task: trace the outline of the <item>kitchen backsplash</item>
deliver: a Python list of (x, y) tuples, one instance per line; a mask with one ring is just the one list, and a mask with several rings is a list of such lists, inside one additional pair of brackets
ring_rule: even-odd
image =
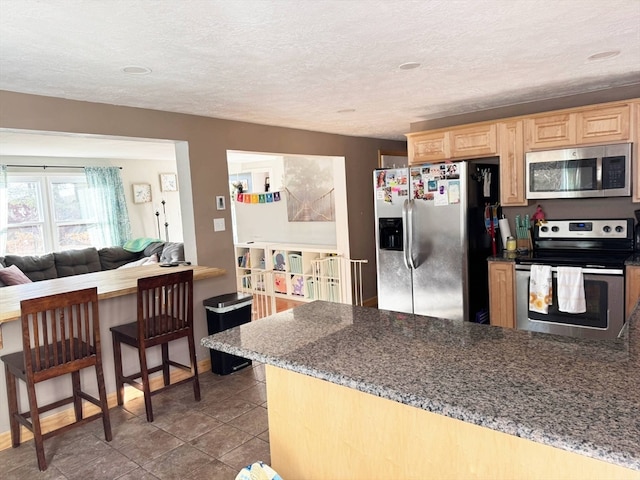
[(528, 207), (503, 207), (502, 212), (509, 220), (513, 232), (514, 222), (516, 215), (523, 217), (528, 214), (530, 217), (535, 213), (537, 205), (541, 205), (547, 219), (608, 218), (635, 218), (634, 211), (640, 208), (640, 203), (633, 203), (630, 197), (618, 197), (616, 198), (594, 198), (572, 199), (541, 200), (538, 202), (530, 199)]

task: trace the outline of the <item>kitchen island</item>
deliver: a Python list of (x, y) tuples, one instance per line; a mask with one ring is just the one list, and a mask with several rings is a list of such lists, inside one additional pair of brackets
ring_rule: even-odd
[(285, 478), (595, 478), (640, 478), (640, 312), (636, 310), (624, 338), (607, 342), (595, 342), (326, 302), (315, 302), (201, 339), (202, 345), (265, 363), (272, 467)]

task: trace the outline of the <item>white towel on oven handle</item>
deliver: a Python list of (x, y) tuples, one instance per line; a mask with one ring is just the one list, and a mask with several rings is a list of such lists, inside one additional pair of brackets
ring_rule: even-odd
[(557, 267), (557, 285), (558, 307), (559, 311), (574, 314), (586, 312), (586, 305), (582, 267)]
[(530, 272), (529, 299), (529, 310), (539, 313), (548, 314), (548, 307), (551, 303), (552, 295), (552, 287), (551, 266), (547, 265), (532, 264)]

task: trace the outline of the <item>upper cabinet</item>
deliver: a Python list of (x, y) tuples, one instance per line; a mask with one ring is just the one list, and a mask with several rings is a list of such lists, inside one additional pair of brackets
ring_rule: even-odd
[(447, 131), (443, 131), (439, 130), (415, 134), (408, 134), (408, 148), (409, 164), (418, 164), (436, 162), (441, 162), (450, 158), (449, 136)]
[(523, 120), (515, 120), (517, 121), (503, 122), (499, 123), (500, 181), (500, 203), (504, 206), (527, 206), (528, 202), (526, 198), (525, 177), (524, 147), (523, 136)]
[(525, 155), (527, 151), (563, 148), (582, 145), (633, 142), (633, 202), (640, 202), (640, 99), (628, 100), (526, 116), (502, 119), (495, 122), (483, 122), (407, 134), (409, 161), (411, 165), (496, 156), (500, 157), (500, 196), (502, 206), (527, 206), (525, 182)]
[(451, 159), (463, 159), (497, 155), (497, 123), (492, 123), (463, 127), (408, 134), (408, 148), (410, 164), (417, 164), (439, 162)]
[(631, 105), (627, 104), (606, 108), (596, 108), (589, 110), (576, 113), (576, 139), (578, 144), (582, 144), (598, 142), (610, 142), (625, 141), (629, 140), (630, 136)]
[(546, 115), (525, 119), (525, 146), (526, 150), (555, 148), (573, 145), (576, 143), (575, 126), (575, 114), (565, 114), (561, 115)]
[(620, 104), (611, 106), (599, 107), (591, 107), (563, 113), (545, 114), (532, 116), (525, 119), (525, 151), (531, 150), (550, 149), (589, 144), (629, 141), (630, 137), (631, 104)]
[(450, 137), (451, 158), (457, 159), (477, 157), (492, 156), (497, 155), (497, 124), (493, 123), (489, 124), (483, 124), (470, 127), (453, 129), (448, 132)]

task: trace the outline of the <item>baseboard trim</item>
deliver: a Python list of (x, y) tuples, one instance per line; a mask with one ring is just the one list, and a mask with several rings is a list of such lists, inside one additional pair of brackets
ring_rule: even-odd
[[(41, 426), (44, 433), (46, 433), (71, 423), (75, 420), (73, 409), (73, 405), (61, 411), (45, 417), (41, 417)], [(11, 448), (11, 435), (10, 431), (0, 433), (0, 451)], [(125, 398), (127, 401), (142, 396), (142, 392), (131, 386), (125, 386)], [(184, 370), (176, 369), (171, 371), (171, 381), (174, 382), (187, 378), (188, 374)], [(211, 361), (210, 358), (198, 362), (198, 369), (199, 375), (203, 373), (211, 370)], [(98, 412), (98, 407), (88, 402), (84, 402), (83, 415), (88, 416)], [(153, 390), (162, 386), (163, 382), (161, 373), (151, 379), (151, 389)], [(32, 433), (22, 425), (21, 427), (21, 442), (23, 443), (33, 438)], [(116, 391), (107, 395), (109, 410), (117, 406), (117, 402)]]

